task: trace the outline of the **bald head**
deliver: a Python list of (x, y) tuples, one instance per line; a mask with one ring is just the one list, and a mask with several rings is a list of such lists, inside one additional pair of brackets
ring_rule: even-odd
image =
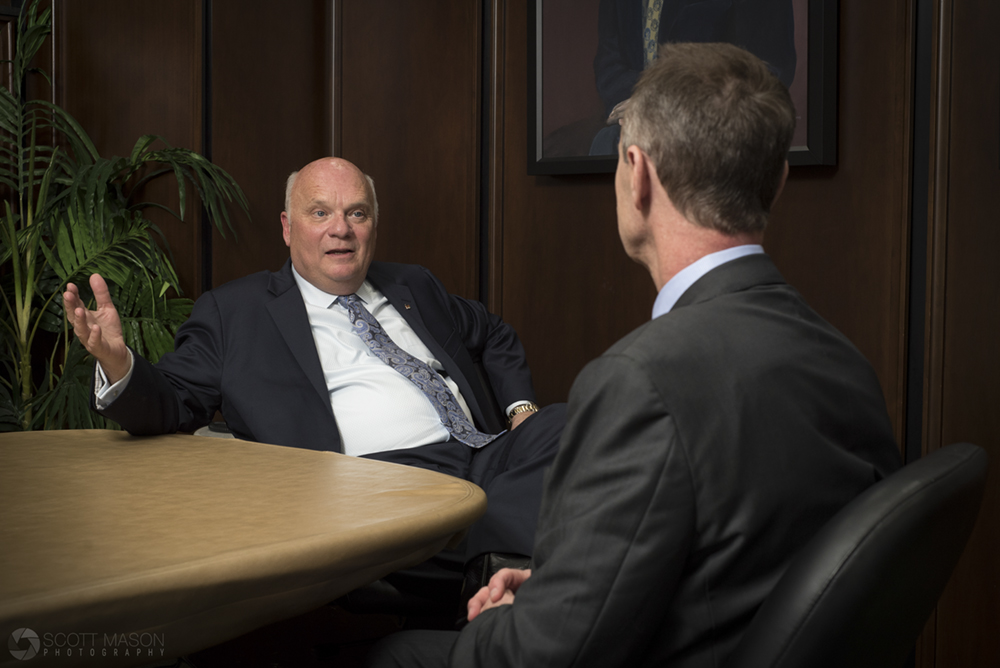
[(289, 210), (294, 185), (300, 172), (308, 172), (310, 168), (335, 167), (355, 171), (365, 179), (372, 210), (374, 226), (378, 224), (378, 206), (373, 179), (369, 175), (365, 174), (354, 164), (344, 159), (333, 157), (328, 157), (314, 161), (297, 171), (293, 171), (286, 180), (286, 188), (284, 205), (285, 211)]
[(323, 158), (307, 165), (289, 177), (286, 190), (286, 206), (281, 218), (284, 239), (289, 248), (293, 266), (300, 275), (317, 288), (333, 295), (354, 294), (364, 281), (374, 254), (376, 238), (375, 223), (377, 217), (373, 185), (370, 178), (350, 162), (339, 158)]

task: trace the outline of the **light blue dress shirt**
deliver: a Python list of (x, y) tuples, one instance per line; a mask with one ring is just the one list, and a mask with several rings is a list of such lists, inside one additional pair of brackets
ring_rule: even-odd
[(699, 279), (713, 269), (738, 258), (754, 254), (763, 254), (764, 250), (761, 245), (752, 244), (737, 246), (706, 255), (674, 275), (663, 287), (658, 294), (653, 306), (652, 317), (654, 319), (669, 312), (684, 293)]

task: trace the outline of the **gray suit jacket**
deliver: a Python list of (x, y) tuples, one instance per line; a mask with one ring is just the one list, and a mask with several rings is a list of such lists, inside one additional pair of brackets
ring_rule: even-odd
[(692, 286), (669, 313), (638, 328), (585, 368), (572, 387), (561, 449), (549, 473), (536, 538), (533, 575), (518, 591), (514, 605), (486, 611), (461, 633), (452, 653), (452, 666), (720, 666), (795, 553), (834, 514), (857, 494), (901, 465), (878, 380), (869, 364), (847, 339), (819, 317), (782, 278), (767, 255), (737, 259), (710, 272)]

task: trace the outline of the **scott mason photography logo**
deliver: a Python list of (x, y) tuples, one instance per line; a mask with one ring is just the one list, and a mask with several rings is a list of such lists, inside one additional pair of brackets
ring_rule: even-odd
[(44, 632), (40, 634), (29, 628), (19, 628), (12, 632), (8, 641), (8, 647), (11, 655), (15, 660), (28, 661), (39, 655), (43, 657), (128, 657), (158, 659), (165, 658), (165, 636), (161, 633), (137, 632), (115, 633), (81, 632), (58, 633)]
[(8, 645), (11, 655), (18, 660), (29, 660), (38, 654), (40, 646), (39, 635), (29, 628), (19, 628), (14, 631), (9, 638)]

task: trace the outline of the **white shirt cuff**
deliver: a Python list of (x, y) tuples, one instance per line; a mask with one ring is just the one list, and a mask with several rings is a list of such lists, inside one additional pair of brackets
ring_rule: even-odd
[(98, 410), (103, 410), (110, 406), (114, 401), (126, 387), (131, 377), (134, 366), (134, 358), (131, 349), (128, 349), (130, 361), (129, 368), (124, 377), (114, 384), (110, 384), (108, 379), (102, 367), (98, 361), (95, 367), (95, 405)]

